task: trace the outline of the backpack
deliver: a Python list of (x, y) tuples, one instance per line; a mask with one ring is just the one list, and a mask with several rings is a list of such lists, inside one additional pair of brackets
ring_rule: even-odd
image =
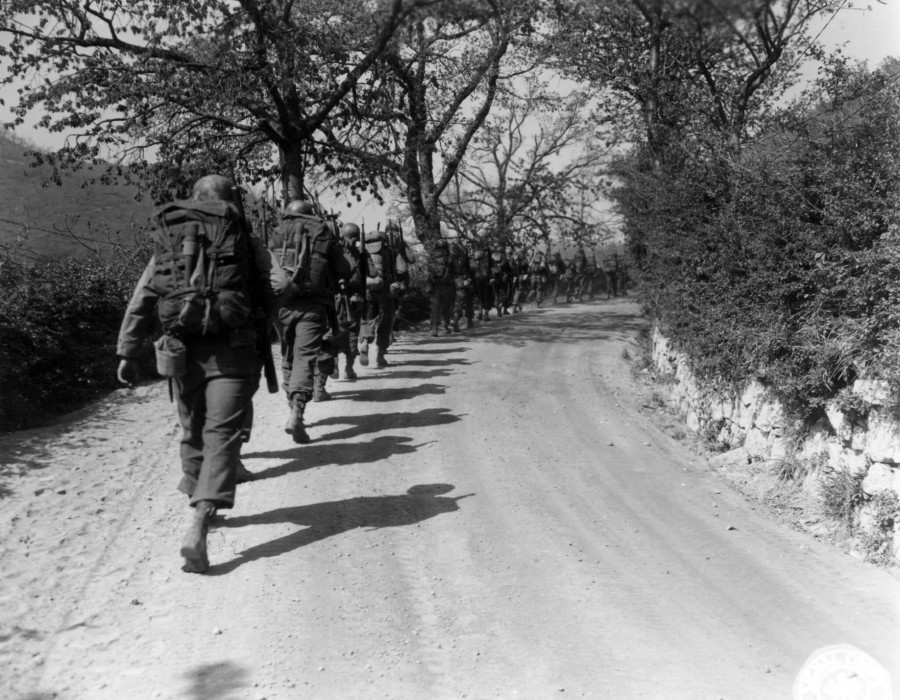
[(242, 229), (239, 213), (230, 202), (215, 201), (177, 201), (159, 207), (155, 213), (158, 226), (151, 234), (155, 267), (150, 285), (160, 296), (156, 311), (166, 334), (180, 336), (211, 335), (247, 326), (252, 313), (251, 294), (251, 253), (249, 239)]
[(582, 254), (580, 254), (575, 257), (574, 261), (575, 271), (579, 275), (583, 273), (586, 265), (586, 257)]
[(321, 296), (331, 294), (335, 287), (329, 260), (330, 249), (334, 242), (334, 234), (326, 222), (313, 216), (284, 213), (281, 220), (282, 238), (281, 265), (292, 274), (292, 280), (299, 289), (300, 296)]
[(429, 274), (433, 281), (438, 282), (445, 282), (451, 280), (453, 276), (452, 256), (449, 247), (439, 247), (435, 246), (432, 250), (429, 256), (428, 263)]
[(382, 279), (385, 285), (389, 285), (395, 281), (395, 257), (387, 241), (382, 235), (376, 233), (374, 237), (367, 239), (365, 244), (368, 267), (368, 276)]
[(470, 260), (470, 269), (476, 281), (484, 281), (490, 279), (491, 275), (491, 256), (487, 250), (488, 249), (480, 248), (475, 250)]

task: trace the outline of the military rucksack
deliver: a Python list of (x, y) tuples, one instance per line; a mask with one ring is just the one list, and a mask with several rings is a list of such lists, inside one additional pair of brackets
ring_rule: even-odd
[(586, 256), (582, 253), (576, 255), (574, 259), (574, 264), (576, 274), (583, 274), (586, 264)]
[(329, 253), (331, 246), (335, 244), (335, 235), (333, 229), (327, 222), (313, 216), (287, 213), (282, 214), (281, 227), (282, 243), (281, 264), (292, 276), (292, 280), (299, 289), (301, 296), (322, 296), (334, 292), (335, 284), (329, 263)]
[(432, 280), (438, 282), (445, 282), (450, 281), (453, 277), (453, 271), (452, 256), (451, 252), (447, 246), (435, 246), (429, 255), (428, 260), (428, 266), (429, 274)]
[(214, 201), (177, 201), (159, 207), (155, 214), (158, 225), (151, 235), (153, 243), (154, 273), (150, 285), (161, 297), (157, 305), (157, 312), (163, 328), (167, 333), (180, 336), (215, 334), (246, 326), (252, 314), (250, 282), (251, 254), (249, 240), (242, 228), (238, 212), (230, 202)]
[(487, 249), (480, 248), (475, 250), (470, 260), (470, 269), (476, 281), (484, 281), (490, 279), (491, 275), (491, 262), (492, 258)]
[(381, 278), (385, 285), (389, 285), (395, 281), (395, 257), (388, 242), (383, 234), (378, 233), (366, 239), (366, 256), (368, 267), (368, 276), (374, 278)]

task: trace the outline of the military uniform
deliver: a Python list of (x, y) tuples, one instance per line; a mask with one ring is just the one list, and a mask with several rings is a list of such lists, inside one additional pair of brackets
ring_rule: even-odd
[(369, 361), (369, 346), (374, 341), (377, 347), (376, 360), (376, 367), (386, 367), (388, 363), (384, 356), (392, 342), (393, 321), (400, 292), (400, 285), (395, 276), (395, 255), (391, 248), (388, 233), (379, 231), (367, 236), (365, 257), (368, 269), (366, 273), (367, 312), (366, 319), (361, 327), (359, 345), (359, 360), (362, 365), (367, 365)]
[(566, 265), (562, 258), (561, 254), (557, 251), (553, 255), (548, 266), (549, 283), (551, 291), (552, 301), (556, 305), (560, 293), (565, 294), (564, 290)]
[(353, 224), (344, 224), (341, 229), (341, 243), (344, 256), (350, 266), (351, 272), (348, 280), (338, 291), (336, 296), (337, 316), (340, 333), (337, 344), (337, 352), (345, 356), (344, 372), (340, 375), (344, 381), (352, 381), (357, 378), (354, 368), (355, 357), (359, 354), (358, 343), (361, 327), (363, 299), (365, 292), (360, 266), (359, 242), (360, 238), (359, 228)]
[(289, 204), (282, 218), (283, 234), (294, 251), (292, 284), (287, 298), (278, 316), (282, 355), (283, 386), (291, 409), (291, 415), (284, 429), (298, 444), (310, 441), (303, 423), (305, 407), (313, 398), (317, 381), (322, 382), (330, 371), (334, 356), (333, 347), (326, 343), (326, 335), (337, 330), (334, 292), (339, 281), (349, 278), (351, 269), (328, 223), (313, 215), (310, 203), (298, 200)]
[(454, 261), (450, 251), (448, 242), (440, 238), (434, 245), (429, 257), (428, 291), (431, 303), (430, 308), (430, 323), (432, 336), (437, 336), (439, 326), (442, 322), (446, 333), (450, 333), (456, 290), (455, 280), (456, 272)]
[(134, 378), (141, 346), (153, 328), (156, 314), (167, 333), (157, 341), (157, 364), (164, 375), (169, 376), (182, 430), (180, 449), (182, 476), (178, 489), (189, 497), (194, 519), (182, 550), (186, 571), (202, 573), (209, 567), (205, 541), (209, 522), (216, 509), (232, 507), (234, 503), (244, 422), (259, 380), (262, 363), (252, 308), (276, 308), (288, 287), (288, 278), (276, 260), (258, 239), (239, 232), (241, 215), (229, 201), (233, 187), (227, 179), (209, 175), (196, 183), (193, 201), (169, 204), (159, 210), (160, 236), (165, 235), (177, 248), (166, 254), (158, 244), (126, 309), (116, 348), (121, 359), (118, 378), (127, 384)]

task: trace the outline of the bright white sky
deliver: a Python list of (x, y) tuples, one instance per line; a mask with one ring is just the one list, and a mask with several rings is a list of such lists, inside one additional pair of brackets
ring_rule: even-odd
[[(847, 0), (846, 7), (828, 22), (823, 21), (812, 31), (821, 33), (819, 38), (828, 47), (833, 48), (843, 44), (846, 54), (853, 58), (868, 61), (873, 67), (887, 56), (900, 56), (900, 0)], [(374, 201), (353, 202), (353, 206), (347, 209), (346, 202), (340, 202), (323, 195), (323, 204), (343, 213), (346, 220), (365, 221), (368, 228), (374, 228), (375, 222), (384, 219), (386, 211)], [(62, 134), (53, 134), (26, 124), (15, 132), (42, 148), (58, 148), (66, 137)], [(16, 101), (15, 89), (4, 85), (0, 90), (0, 97), (10, 104)], [(7, 108), (0, 106), (0, 122), (5, 122), (11, 118)]]

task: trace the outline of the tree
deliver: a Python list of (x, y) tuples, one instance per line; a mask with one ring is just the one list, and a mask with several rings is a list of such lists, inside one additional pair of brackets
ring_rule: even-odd
[[(235, 163), (251, 178), (276, 175), (282, 180), (285, 199), (302, 198), (307, 164), (323, 156), (313, 142), (314, 133), (324, 128), (332, 111), (376, 62), (397, 30), (416, 8), (439, 4), (440, 0), (314, 0), (300, 4), (290, 0), (33, 0), (3, 3), (0, 7), (0, 64), (6, 69), (2, 83), (23, 82), (13, 124), (21, 124), (29, 110), (42, 109), (40, 126), (73, 134), (58, 155), (64, 165), (112, 157), (138, 171), (179, 169), (192, 162)], [(272, 166), (273, 145), (279, 160)]]
[(330, 168), (338, 183), (358, 180), (357, 168), (367, 186), (378, 180), (396, 185), (403, 194), (420, 241), (430, 244), (441, 236), (440, 199), (453, 180), (471, 142), (492, 108), (500, 84), (507, 55), (516, 40), (525, 37), (533, 17), (531, 3), (518, 0), (487, 0), (481, 4), (463, 0), (447, 0), (439, 5), (414, 12), (414, 18), (398, 32), (371, 72), (369, 80), (359, 82), (336, 123), (341, 124), (323, 146), (354, 160), (356, 168)]
[(628, 4), (607, 0), (594, 3), (558, 3), (557, 25), (551, 39), (560, 66), (597, 87), (617, 103), (625, 139), (646, 145), (652, 167), (657, 173), (669, 154), (683, 150), (685, 138), (700, 138), (709, 144), (712, 135), (724, 142), (731, 157), (739, 157), (742, 146), (761, 111), (774, 102), (774, 96), (789, 86), (797, 65), (792, 49), (797, 46), (800, 56), (818, 51), (806, 32), (813, 18), (837, 11), (846, 3), (836, 0), (631, 0)]
[(473, 141), (466, 159), (441, 201), (443, 215), (452, 226), (469, 238), (485, 240), (494, 245), (505, 246), (516, 242), (531, 245), (543, 240), (548, 246), (551, 236), (571, 239), (592, 232), (599, 225), (599, 215), (595, 208), (606, 152), (598, 142), (589, 115), (592, 106), (588, 95), (567, 85), (566, 95), (549, 89), (545, 81), (530, 76), (524, 83), (523, 94), (507, 93), (498, 100), (498, 106)]

